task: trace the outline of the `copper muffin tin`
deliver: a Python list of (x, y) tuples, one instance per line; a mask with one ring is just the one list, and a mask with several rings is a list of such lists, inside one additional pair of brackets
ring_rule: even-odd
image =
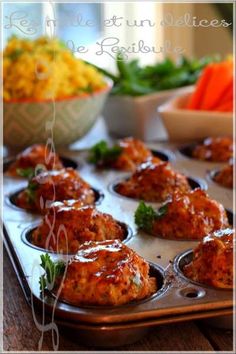
[[(122, 179), (127, 178), (128, 173), (105, 169), (100, 170), (87, 163), (87, 151), (63, 151), (63, 156), (73, 161), (73, 167), (77, 167), (83, 178), (97, 191), (98, 197), (97, 209), (109, 213), (117, 220), (127, 226), (127, 237), (124, 242), (149, 262), (152, 275), (156, 277), (159, 285), (159, 289), (156, 294), (145, 300), (115, 307), (82, 306), (77, 307), (58, 300), (56, 296), (48, 292), (44, 292), (44, 302), (39, 287), (39, 277), (42, 272), (40, 265), (40, 255), (46, 251), (31, 245), (26, 233), (40, 222), (41, 215), (31, 213), (14, 206), (13, 194), (28, 185), (26, 180), (14, 178), (4, 175), (4, 242), (27, 300), (33, 307), (46, 312), (49, 322), (53, 317), (58, 325), (67, 328), (69, 333), (88, 345), (108, 347), (127, 344), (139, 340), (151, 326), (160, 324), (215, 317), (231, 319), (233, 310), (233, 292), (229, 290), (217, 289), (193, 282), (186, 278), (182, 272), (182, 266), (184, 262), (188, 262), (192, 255), (192, 249), (199, 243), (195, 241), (183, 241), (167, 240), (149, 235), (143, 232), (138, 231), (134, 222), (134, 213), (138, 205), (138, 201), (120, 196), (114, 190), (114, 185)], [(233, 191), (226, 188), (220, 187), (209, 178), (209, 172), (221, 167), (223, 163), (202, 162), (184, 155), (177, 145), (155, 143), (147, 145), (158, 155), (170, 160), (175, 169), (183, 173), (193, 181), (193, 188), (198, 185), (206, 190), (211, 197), (222, 203), (227, 210), (230, 221), (233, 221)], [(51, 254), (51, 258), (68, 260), (72, 255)], [(158, 207), (159, 203), (149, 203)]]

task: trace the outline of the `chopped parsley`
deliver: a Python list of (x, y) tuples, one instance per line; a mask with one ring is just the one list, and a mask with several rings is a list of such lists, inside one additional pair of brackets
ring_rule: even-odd
[(9, 54), (8, 55), (9, 58), (14, 61), (15, 59), (16, 61), (23, 52), (23, 50), (19, 48), (17, 48)]

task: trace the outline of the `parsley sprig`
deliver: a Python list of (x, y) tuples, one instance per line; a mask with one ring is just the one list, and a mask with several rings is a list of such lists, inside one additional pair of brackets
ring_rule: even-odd
[(163, 204), (165, 205), (161, 206), (156, 212), (152, 206), (149, 206), (142, 201), (141, 200), (138, 207), (135, 212), (135, 222), (136, 224), (139, 228), (149, 232), (151, 231), (152, 227), (154, 221), (163, 217), (167, 212), (168, 208), (168, 204)]
[(29, 181), (28, 185), (25, 191), (26, 191), (28, 199), (29, 204), (30, 203), (34, 203), (35, 199), (35, 191), (37, 190), (38, 186), (37, 184), (31, 181)]
[(36, 176), (42, 172), (46, 171), (46, 167), (45, 166), (41, 164), (38, 164), (34, 167), (36, 168), (31, 167), (25, 168), (17, 168), (17, 170), (16, 171), (19, 176), (28, 178), (30, 180), (35, 176)]
[(94, 164), (98, 166), (102, 166), (117, 159), (122, 152), (122, 148), (120, 146), (116, 145), (109, 147), (106, 141), (102, 140), (93, 146), (90, 150), (90, 154), (88, 160), (89, 162)]
[(18, 168), (16, 171), (19, 176), (24, 177), (30, 179), (34, 176), (34, 169), (31, 167), (27, 168)]
[(47, 288), (48, 290), (52, 290), (55, 284), (56, 278), (62, 275), (63, 275), (65, 268), (65, 263), (62, 261), (53, 262), (48, 254), (46, 254), (40, 256), (41, 260), (41, 262), (40, 266), (45, 270), (45, 274), (40, 277), (39, 281), (40, 287), (40, 291), (42, 291)]
[(24, 177), (28, 177), (29, 180), (28, 185), (25, 191), (26, 191), (28, 199), (28, 203), (34, 203), (35, 199), (35, 193), (39, 186), (37, 182), (36, 184), (33, 178), (39, 174), (44, 171), (44, 167), (40, 166), (42, 165), (38, 165), (34, 168), (36, 169), (31, 168), (23, 169), (17, 169), (17, 173)]

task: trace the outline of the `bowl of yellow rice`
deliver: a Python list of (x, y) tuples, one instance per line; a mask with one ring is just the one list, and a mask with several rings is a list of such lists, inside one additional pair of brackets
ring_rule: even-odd
[(56, 146), (62, 146), (70, 144), (86, 134), (93, 125), (101, 112), (112, 85), (95, 67), (75, 57), (71, 51), (57, 38), (41, 37), (35, 40), (21, 39), (11, 36), (3, 52), (3, 104), (4, 144), (9, 148), (19, 149), (32, 144), (46, 142), (49, 137), (53, 137), (53, 141)]

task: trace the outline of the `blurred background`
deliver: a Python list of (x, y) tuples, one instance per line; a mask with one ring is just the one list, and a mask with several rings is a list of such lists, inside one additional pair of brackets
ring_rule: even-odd
[[(177, 46), (184, 47), (184, 55), (200, 57), (206, 55), (215, 53), (225, 55), (233, 52), (232, 27), (190, 27), (186, 26), (182, 27), (163, 27), (159, 26), (151, 27), (134, 27), (123, 25), (119, 27), (103, 27), (103, 20), (111, 17), (115, 15), (130, 20), (138, 20), (147, 19), (159, 24), (166, 14), (171, 13), (176, 19), (187, 13), (198, 19), (223, 19), (229, 22), (233, 23), (233, 4), (218, 3), (158, 3), (146, 2), (144, 7), (143, 2), (129, 3), (114, 3), (108, 2), (103, 4), (95, 3), (57, 3), (53, 4), (53, 10), (50, 2), (38, 3), (13, 3), (9, 2), (3, 4), (3, 17), (5, 24), (3, 34), (3, 47), (12, 33), (18, 36), (34, 38), (47, 33), (47, 29), (44, 20), (46, 16), (55, 17), (57, 21), (56, 34), (64, 41), (72, 41), (77, 45), (93, 46), (97, 41), (110, 36), (119, 38), (121, 46), (127, 46), (140, 39), (144, 39), (147, 44), (159, 47), (163, 45), (166, 38)], [(15, 27), (10, 28), (6, 28), (10, 17), (14, 11), (21, 11), (21, 15), (27, 14), (29, 20), (33, 22), (37, 29), (36, 34), (24, 34)], [(112, 61), (108, 56), (94, 57), (91, 51), (82, 57), (103, 66), (112, 66)], [(134, 57), (139, 57), (143, 64), (150, 63), (158, 59), (162, 59), (163, 54), (139, 54)], [(87, 19), (93, 22), (93, 26), (85, 26), (84, 23)], [(82, 19), (81, 26), (77, 23)]]
[[(3, 3), (3, 47), (12, 35), (16, 35), (5, 56), (5, 94), (9, 102), (4, 103), (5, 141), (9, 146), (19, 141), (23, 143), (23, 135), (27, 135), (24, 127), (25, 121), (31, 124), (32, 116), (36, 117), (44, 135), (44, 124), (51, 106), (33, 101), (48, 98), (47, 92), (54, 92), (54, 98), (61, 99), (76, 95), (78, 107), (68, 100), (62, 103), (57, 102), (57, 123), (60, 128), (54, 135), (58, 137), (57, 144), (69, 144), (82, 137), (93, 125), (100, 113), (104, 119), (109, 133), (116, 136), (134, 136), (144, 140), (190, 139), (189, 132), (182, 136), (185, 131), (185, 112), (197, 81), (205, 67), (211, 62), (220, 60), (223, 64), (216, 65), (217, 71), (214, 75), (214, 82), (208, 77), (206, 82), (211, 83), (207, 96), (214, 96), (215, 102), (203, 106), (199, 99), (198, 106), (191, 107), (191, 120), (187, 109), (186, 114), (193, 133), (191, 138), (201, 138), (206, 136), (223, 134), (232, 135), (233, 106), (233, 3), (187, 3), (143, 2), (65, 3), (47, 1), (31, 3), (7, 2)], [(37, 61), (35, 52), (27, 55), (17, 42), (22, 42), (19, 38), (35, 39), (43, 35), (57, 37), (61, 52), (68, 52), (51, 74), (56, 73), (52, 85), (50, 86), (50, 59)], [(106, 82), (107, 90), (92, 97), (92, 92), (98, 92), (98, 87), (91, 88), (96, 76), (96, 70), (103, 76), (112, 80)], [(111, 45), (107, 45), (105, 54), (98, 55), (101, 43), (109, 38), (127, 54), (127, 48), (135, 48), (124, 57), (118, 55), (119, 48), (112, 52)], [(29, 62), (40, 66), (40, 70), (48, 74), (48, 80), (35, 81), (35, 68), (29, 78)], [(16, 108), (10, 101), (17, 98), (30, 99), (29, 109), (19, 102)], [(88, 66), (84, 61), (92, 63), (84, 75), (83, 69), (76, 71), (76, 65), (81, 62)], [(80, 96), (81, 92), (90, 92), (92, 105)], [(141, 40), (149, 49), (146, 53), (136, 48)], [(72, 62), (65, 59), (72, 55), (67, 48), (73, 49), (74, 55), (82, 60), (73, 57)], [(180, 111), (178, 117), (171, 117), (177, 106)], [(32, 143), (31, 136), (24, 139), (24, 145)], [(52, 51), (45, 43), (46, 58)], [(80, 45), (86, 48), (85, 53), (77, 53)], [(12, 140), (13, 123), (17, 139)], [(212, 116), (222, 124), (212, 124)], [(57, 93), (53, 88), (60, 78), (61, 82), (57, 87)], [(40, 98), (36, 88), (42, 86)], [(86, 75), (86, 86), (80, 79)], [(181, 53), (174, 51), (177, 47), (182, 49)], [(69, 95), (64, 92), (62, 88), (68, 88)], [(227, 90), (227, 103), (223, 100)], [(169, 25), (162, 25), (165, 18)], [(115, 16), (118, 21), (112, 23)], [(82, 115), (86, 103), (86, 112)], [(72, 114), (75, 119), (72, 125)], [(179, 101), (174, 99), (180, 95)], [(51, 26), (47, 26), (50, 19)], [(167, 41), (170, 48), (166, 48)], [(45, 112), (40, 114), (31, 112)], [(192, 124), (195, 118), (196, 125)], [(19, 70), (17, 75), (17, 62)], [(100, 99), (99, 105), (96, 99)], [(94, 107), (99, 108), (97, 112)]]

